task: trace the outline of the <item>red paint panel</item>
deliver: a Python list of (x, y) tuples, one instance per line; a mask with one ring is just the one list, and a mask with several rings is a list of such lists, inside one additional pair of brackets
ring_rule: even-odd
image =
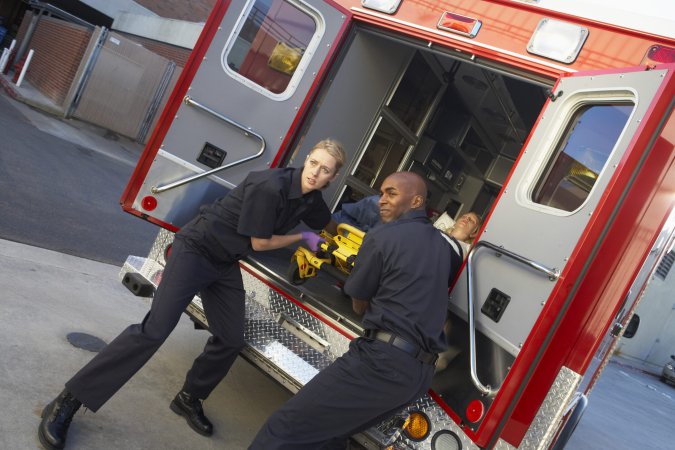
[[(563, 365), (580, 374), (585, 372), (604, 337), (642, 264), (672, 208), (675, 191), (675, 119), (671, 116), (675, 85), (671, 71), (650, 112), (630, 146), (622, 162), (623, 168), (608, 187), (602, 200), (559, 281), (540, 320), (536, 325), (509, 377), (516, 379), (525, 377), (529, 368), (536, 364), (536, 371), (525, 387), (518, 402), (503, 429), (502, 437), (515, 446), (520, 442), (559, 371)], [(567, 309), (555, 333), (549, 338), (547, 334), (562, 306), (567, 300)], [(630, 176), (636, 169), (644, 152), (649, 152), (638, 175), (631, 183)], [(494, 408), (494, 420), (507, 413), (501, 404)], [(540, 360), (535, 362), (537, 352), (540, 347), (547, 348)], [(650, 142), (656, 135), (661, 134), (650, 150)], [(596, 253), (592, 255), (593, 245), (600, 243)], [(628, 190), (624, 199), (620, 199), (626, 185)], [(505, 397), (515, 394), (515, 390), (503, 393)], [(669, 118), (663, 130), (663, 118)], [(615, 211), (617, 202), (622, 205)], [(568, 298), (575, 288), (573, 297)]]
[[(337, 0), (347, 8), (357, 8), (362, 11), (354, 11), (355, 19), (373, 24), (440, 45), (453, 48), (555, 78), (562, 72), (638, 66), (647, 51), (653, 44), (675, 45), (675, 40), (589, 20), (565, 14), (548, 11), (533, 6), (511, 2), (476, 0), (457, 0), (450, 2), (430, 2), (426, 0), (403, 0), (396, 14), (390, 15), (366, 10), (361, 7), (360, 0)], [(538, 23), (542, 18), (550, 18), (579, 24), (589, 29), (589, 36), (577, 60), (568, 65), (527, 53), (526, 47)], [(474, 39), (458, 37), (450, 32), (437, 31), (436, 26), (445, 10), (483, 21), (482, 29)]]

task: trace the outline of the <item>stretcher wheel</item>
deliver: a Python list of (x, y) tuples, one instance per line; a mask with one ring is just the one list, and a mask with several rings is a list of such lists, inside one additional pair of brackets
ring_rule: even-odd
[(300, 274), (300, 270), (298, 265), (297, 260), (292, 260), (290, 264), (287, 273), (287, 278), (290, 283), (294, 285), (300, 285), (306, 282), (308, 278), (302, 278)]

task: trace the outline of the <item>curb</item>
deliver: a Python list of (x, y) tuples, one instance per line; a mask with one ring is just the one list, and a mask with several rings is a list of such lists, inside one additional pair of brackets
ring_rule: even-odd
[(0, 74), (0, 83), (9, 96), (16, 100), (23, 101), (19, 96), (12, 86), (12, 83), (6, 78), (4, 74)]
[(64, 111), (57, 107), (37, 101), (31, 99), (21, 94), (16, 88), (9, 75), (0, 74), (0, 83), (10, 97), (18, 101), (56, 117), (63, 117)]
[(636, 366), (624, 361), (621, 361), (614, 357), (609, 359), (609, 363), (615, 364), (619, 366), (624, 368), (629, 369), (657, 378), (660, 376), (652, 372), (645, 368)]

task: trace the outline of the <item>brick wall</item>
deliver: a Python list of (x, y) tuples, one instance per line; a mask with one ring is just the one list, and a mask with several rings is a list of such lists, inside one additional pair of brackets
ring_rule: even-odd
[(70, 88), (92, 34), (89, 29), (54, 18), (43, 16), (40, 20), (31, 40), (29, 48), (35, 51), (25, 78), (32, 85), (56, 104), (61, 106)]
[(163, 57), (175, 62), (177, 66), (184, 67), (191, 52), (191, 50), (161, 42), (122, 32), (115, 30), (115, 33), (122, 35), (129, 39), (139, 43), (147, 49)]

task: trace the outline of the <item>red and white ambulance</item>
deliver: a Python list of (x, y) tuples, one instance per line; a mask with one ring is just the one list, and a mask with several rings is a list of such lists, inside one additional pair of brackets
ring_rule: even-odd
[[(452, 218), (473, 210), (486, 219), (448, 298), (450, 353), (438, 367), (430, 392), (393, 418), (353, 438), (364, 448), (429, 449), (540, 449), (563, 446), (585, 404), (585, 396), (626, 324), (651, 272), (671, 240), (673, 226), (667, 221), (675, 199), (675, 33), (675, 4), (669, 1), (545, 0), (218, 0), (121, 200), (124, 210), (163, 227), (149, 256), (128, 258), (122, 274), (136, 286), (159, 281), (172, 234), (195, 215), (199, 206), (224, 195), (252, 170), (301, 164), (312, 145), (327, 136), (340, 140), (348, 151), (348, 160), (338, 179), (323, 192), (331, 208), (377, 193), (383, 178), (397, 170), (415, 171), (428, 181), (430, 216), (446, 213)], [(293, 248), (253, 255), (241, 263), (247, 292), (246, 345), (242, 355), (294, 392), (346, 350), (349, 340), (363, 332), (349, 302), (331, 279), (320, 274), (301, 285), (289, 284), (286, 276)], [(196, 323), (208, 326), (197, 297), (186, 311)]]

